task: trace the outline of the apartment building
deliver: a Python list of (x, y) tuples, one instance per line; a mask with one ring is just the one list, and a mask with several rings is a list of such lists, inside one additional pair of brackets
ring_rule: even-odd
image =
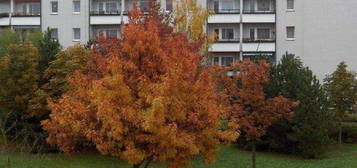
[(41, 26), (41, 0), (0, 0), (0, 30), (5, 28), (9, 28), (10, 27), (15, 30), (21, 32), (40, 30), (41, 29), (40, 24)]
[[(238, 60), (250, 59), (258, 55), (265, 55), (278, 61), (285, 52), (293, 53), (301, 57), (304, 63), (316, 73), (320, 79), (333, 70), (339, 62), (346, 61), (353, 69), (357, 71), (357, 57), (355, 53), (357, 34), (357, 9), (357, 0), (351, 0), (197, 0), (197, 3), (205, 8), (215, 12), (207, 20), (205, 27), (208, 34), (218, 34), (217, 41), (211, 46), (210, 51), (213, 55), (212, 64), (227, 66)], [(52, 36), (59, 39), (60, 43), (66, 47), (79, 43), (86, 44), (89, 40), (98, 38), (99, 36), (120, 38), (121, 32), (121, 26), (128, 21), (128, 11), (134, 7), (134, 0), (0, 0), (0, 29), (7, 28), (23, 32), (38, 30), (44, 31), (48, 28), (53, 29)], [(171, 10), (176, 0), (158, 0), (164, 10)], [(143, 10), (149, 7), (149, 0), (137, 0), (137, 5)]]

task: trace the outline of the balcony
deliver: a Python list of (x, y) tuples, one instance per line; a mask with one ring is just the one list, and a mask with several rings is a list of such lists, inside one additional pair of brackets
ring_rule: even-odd
[(91, 37), (89, 37), (93, 40), (97, 40), (101, 37), (106, 39), (115, 38), (120, 38), (121, 35), (120, 30), (120, 26), (116, 25), (94, 25), (96, 26), (91, 26)]
[[(0, 14), (0, 26), (9, 26), (10, 24), (14, 26), (40, 26), (40, 22), (41, 8), (40, 0), (14, 0), (13, 6), (11, 5), (11, 1), (9, 0), (7, 1), (0, 1), (2, 6), (1, 7), (0, 12), (4, 12)], [(9, 16), (12, 11), (11, 18)]]
[(213, 14), (208, 17), (208, 23), (240, 23), (240, 14)]
[(240, 21), (240, 0), (218, 0), (220, 1), (214, 0), (208, 0), (207, 5), (207, 9), (212, 11), (215, 13), (208, 17), (208, 23), (239, 23)]
[(40, 26), (41, 22), (40, 16), (15, 16), (17, 17), (12, 17), (11, 20), (11, 25), (22, 26), (31, 25), (36, 26)]
[[(117, 25), (123, 23), (127, 23), (128, 19), (128, 18), (127, 14), (129, 10), (133, 9), (133, 2), (130, 0), (125, 0), (123, 5), (121, 0), (91, 0), (90, 20), (90, 24), (93, 25)], [(121, 16), (122, 12), (122, 6), (124, 6), (125, 7), (123, 11), (123, 16)]]
[(242, 19), (243, 23), (275, 23), (276, 21), (276, 19), (275, 14), (244, 14)]
[(17, 16), (22, 17), (39, 17), (41, 13), (41, 4), (40, 0), (15, 0), (14, 3), (14, 8), (12, 16), (17, 17)]
[(240, 13), (240, 9), (239, 8), (235, 9), (233, 8), (229, 8), (227, 9), (208, 9), (213, 12), (215, 13), (213, 14), (238, 14)]
[(259, 10), (244, 9), (243, 12), (243, 14), (276, 14), (276, 11), (273, 9)]

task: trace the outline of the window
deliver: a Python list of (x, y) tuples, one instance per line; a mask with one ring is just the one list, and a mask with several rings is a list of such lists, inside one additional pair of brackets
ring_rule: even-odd
[(233, 63), (233, 59), (234, 61), (233, 57), (221, 57), (221, 66), (231, 66)]
[(287, 39), (294, 39), (295, 37), (295, 27), (294, 26), (290, 26), (286, 28), (287, 34)]
[(218, 1), (214, 1), (214, 3), (213, 7), (215, 12), (218, 12), (219, 10), (219, 2)]
[(40, 3), (30, 3), (29, 6), (29, 11), (31, 15), (40, 15), (41, 12), (40, 5), (41, 7)]
[(143, 11), (148, 11), (150, 6), (150, 1), (148, 0), (142, 0), (139, 2), (140, 6), (140, 10)]
[(269, 11), (270, 9), (270, 1), (268, 0), (258, 0), (257, 3), (258, 12), (259, 11)]
[(229, 40), (234, 39), (234, 32), (233, 28), (222, 28), (222, 39), (225, 40)]
[(25, 3), (21, 4), (21, 8), (18, 12), (23, 15), (40, 15), (40, 3), (34, 2), (35, 3), (31, 2), (28, 2), (30, 3)]
[(73, 12), (76, 13), (80, 13), (80, 1), (78, 0), (74, 0), (73, 3)]
[(98, 7), (99, 9), (98, 10), (100, 14), (105, 14), (103, 13), (110, 14), (115, 14), (119, 13), (118, 7), (118, 3), (116, 2), (99, 2)]
[(95, 33), (97, 40), (100, 37), (102, 37), (106, 39), (111, 38), (119, 38), (119, 34), (120, 34), (119, 28), (101, 28), (97, 30), (96, 29)]
[(289, 10), (293, 10), (294, 8), (294, 0), (287, 0), (287, 9)]
[(167, 0), (166, 3), (166, 10), (171, 11), (172, 11), (173, 7), (172, 0)]
[(250, 29), (250, 40), (255, 40), (255, 29)]
[(232, 56), (215, 56), (213, 59), (213, 65), (224, 66), (230, 66), (232, 65), (234, 61), (234, 57)]
[(111, 13), (118, 12), (118, 7), (116, 2), (110, 2), (106, 3), (106, 11), (110, 12)]
[(110, 29), (106, 30), (106, 38), (118, 38), (118, 30), (116, 29)]
[(234, 1), (232, 0), (222, 0), (221, 3), (221, 11), (224, 12), (233, 12), (234, 6), (235, 8)]
[(257, 38), (260, 39), (270, 39), (270, 29), (268, 28), (258, 28), (257, 31)]
[(215, 32), (214, 36), (215, 34), (215, 39), (218, 40), (219, 40), (219, 29), (214, 29), (214, 34)]
[(58, 29), (56, 28), (52, 28), (51, 31), (51, 38), (56, 39), (58, 39)]
[(219, 57), (214, 57), (213, 64), (214, 65), (219, 65)]
[(73, 41), (80, 41), (80, 35), (81, 37), (80, 32), (80, 28), (73, 28)]
[(58, 12), (58, 1), (51, 1), (51, 11), (53, 14), (57, 14)]

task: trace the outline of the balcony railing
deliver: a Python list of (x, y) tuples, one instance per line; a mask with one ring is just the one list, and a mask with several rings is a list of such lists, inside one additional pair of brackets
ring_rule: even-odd
[[(13, 12), (12, 17), (38, 17), (42, 14), (38, 13), (14, 13)], [(9, 17), (9, 13), (0, 13), (0, 18), (7, 17)]]
[(256, 10), (244, 9), (243, 12), (245, 14), (275, 14), (276, 12), (276, 11), (271, 9), (269, 10)]
[(111, 15), (120, 15), (121, 14), (121, 10), (116, 10), (114, 11), (92, 11), (91, 10), (90, 15), (95, 16)]
[(246, 43), (265, 43), (274, 42), (277, 41), (273, 38), (269, 39), (255, 39), (247, 38), (243, 38), (243, 42)]
[(223, 43), (238, 43), (240, 41), (239, 38), (233, 38), (231, 39), (216, 39), (216, 42)]
[(0, 13), (0, 18), (5, 17), (9, 17), (9, 13)]
[(240, 13), (240, 9), (208, 9), (214, 12), (216, 14), (239, 14)]
[(42, 14), (38, 13), (28, 13), (16, 12), (18, 13), (13, 13), (12, 16), (15, 17), (38, 17)]

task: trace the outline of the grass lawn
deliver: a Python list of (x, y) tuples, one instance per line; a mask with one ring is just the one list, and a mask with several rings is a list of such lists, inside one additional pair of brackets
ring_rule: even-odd
[[(107, 157), (94, 155), (79, 155), (69, 156), (61, 154), (31, 155), (25, 154), (26, 155), (18, 154), (0, 154), (0, 168), (129, 168), (132, 167), (123, 162), (111, 157)], [(298, 157), (278, 154), (266, 153), (258, 153), (257, 158), (257, 168), (357, 168), (357, 144), (350, 145), (352, 144), (341, 147), (334, 147), (330, 149), (328, 155), (325, 159), (317, 160), (305, 160)], [(205, 164), (197, 160), (195, 164), (194, 168), (250, 168), (251, 153), (246, 151), (242, 151), (233, 146), (228, 147), (224, 147), (220, 150), (217, 162), (213, 164)], [(163, 164), (155, 164), (153, 168), (163, 168)], [(8, 158), (10, 158), (10, 167), (8, 165)]]

